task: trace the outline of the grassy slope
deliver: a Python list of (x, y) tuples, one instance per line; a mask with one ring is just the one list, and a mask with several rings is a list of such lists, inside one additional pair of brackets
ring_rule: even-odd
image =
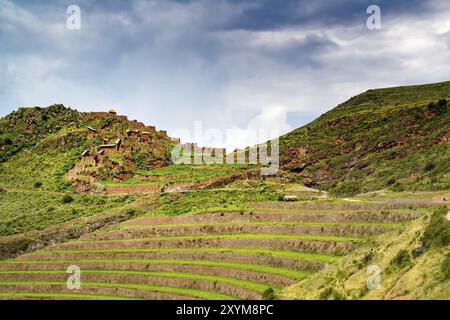
[(197, 266), (218, 267), (229, 268), (248, 271), (265, 273), (287, 277), (296, 280), (301, 280), (310, 275), (310, 272), (301, 270), (296, 270), (280, 267), (274, 267), (266, 265), (252, 264), (233, 262), (219, 261), (197, 260), (170, 260), (172, 259), (162, 260), (156, 259), (148, 260), (144, 259), (140, 260), (135, 259), (129, 260), (118, 259), (110, 260), (103, 260), (99, 259), (93, 260), (59, 260), (7, 260), (0, 262), (0, 263), (27, 264), (42, 264), (55, 263), (72, 264), (76, 263), (80, 264), (89, 263), (104, 263), (121, 265), (120, 264), (146, 264), (187, 265)]
[[(429, 221), (429, 216), (417, 220), (409, 225), (406, 230), (402, 232), (394, 231), (380, 236), (351, 254), (343, 258), (334, 265), (330, 266), (309, 278), (284, 290), (279, 297), (286, 299), (430, 299), (450, 299), (449, 283), (440, 268), (447, 255), (450, 255), (450, 245), (442, 245), (429, 248), (424, 254), (414, 258), (411, 253), (413, 249), (422, 246), (422, 237)], [(381, 288), (374, 290), (367, 289), (367, 280), (369, 275), (367, 269), (368, 265), (375, 265), (381, 267)], [(404, 263), (392, 263), (401, 250), (406, 250), (409, 256)], [(446, 227), (450, 235), (450, 222), (446, 221)]]
[[(73, 122), (66, 123), (66, 126), (55, 132), (55, 127), (51, 126), (53, 132), (46, 132), (40, 140), (26, 143), (15, 154), (11, 151), (6, 161), (0, 164), (0, 178), (3, 192), (0, 192), (0, 237), (35, 230), (40, 230), (55, 224), (71, 220), (78, 217), (92, 215), (130, 202), (133, 198), (80, 195), (75, 194), (65, 180), (64, 175), (74, 166), (87, 142), (75, 123), (74, 112), (68, 109), (58, 109), (62, 113), (69, 113)], [(21, 137), (17, 132), (15, 136), (8, 134), (16, 140), (13, 146), (20, 144)], [(42, 123), (36, 121), (36, 127), (32, 132), (38, 132)], [(32, 109), (25, 109), (26, 115)], [(47, 109), (37, 109), (40, 113)]]
[(340, 256), (328, 254), (311, 253), (307, 252), (273, 249), (238, 248), (224, 248), (221, 247), (217, 248), (164, 248), (138, 249), (140, 248), (132, 249), (107, 249), (65, 250), (45, 250), (33, 252), (31, 255), (54, 254), (77, 253), (122, 253), (167, 252), (227, 252), (260, 255), (268, 255), (278, 257), (293, 259), (298, 259), (310, 261), (318, 261), (326, 263), (332, 263), (338, 260)]
[[(84, 195), (75, 193), (69, 182), (65, 181), (65, 176), (81, 157), (82, 151), (99, 145), (102, 141), (97, 137), (88, 137), (88, 126), (102, 129), (101, 137), (111, 140), (117, 138), (118, 132), (122, 132), (135, 123), (124, 118), (107, 115), (95, 118), (60, 105), (54, 105), (46, 108), (22, 108), (0, 119), (0, 258), (9, 257), (28, 248), (39, 248), (51, 241), (61, 241), (79, 236), (84, 232), (100, 227), (104, 224), (123, 220), (149, 209), (148, 203), (130, 196)], [(166, 147), (166, 140), (158, 149), (147, 150), (146, 156), (149, 161), (156, 157), (160, 160), (162, 150)], [(136, 170), (138, 165), (129, 158), (123, 170)], [(116, 173), (111, 167), (101, 172), (107, 177)]]
[[(125, 197), (94, 195), (89, 196), (76, 194), (65, 177), (68, 171), (73, 168), (84, 150), (101, 144), (99, 137), (87, 137), (88, 127), (102, 128), (102, 137), (112, 140), (117, 138), (118, 132), (122, 132), (134, 124), (126, 119), (108, 115), (101, 117), (93, 117), (59, 105), (54, 105), (46, 108), (22, 108), (0, 119), (0, 237), (35, 230), (41, 230), (53, 225), (81, 217), (90, 216), (114, 208), (123, 206), (134, 200), (132, 197)], [(138, 165), (129, 159), (124, 170), (136, 170)], [(146, 150), (149, 162), (160, 150)], [(116, 173), (110, 168), (102, 171), (103, 175), (110, 176)]]
[[(203, 290), (187, 288), (183, 288), (164, 286), (154, 285), (132, 284), (112, 283), (90, 282), (83, 282), (84, 286), (91, 287), (97, 287), (134, 289), (151, 291), (158, 292), (171, 293), (178, 294), (195, 297), (202, 299), (209, 300), (238, 300), (238, 298), (223, 294)], [(66, 285), (66, 282), (48, 281), (38, 281), (34, 282), (18, 281), (0, 281), (0, 286), (17, 285), (35, 285), (33, 286), (42, 285)]]
[(259, 183), (250, 189), (244, 190), (200, 190), (192, 192), (187, 192), (183, 194), (172, 194), (168, 193), (164, 194), (157, 200), (160, 207), (156, 210), (150, 213), (150, 215), (179, 215), (189, 213), (209, 211), (210, 212), (225, 210), (244, 210), (246, 202), (255, 201), (264, 201), (277, 200), (280, 195), (276, 186), (264, 183)]
[[(83, 270), (83, 274), (89, 274), (100, 275), (104, 274), (111, 275), (127, 275), (131, 276), (135, 275), (142, 276), (168, 278), (175, 278), (192, 280), (209, 281), (222, 283), (254, 291), (262, 294), (269, 286), (254, 281), (225, 276), (201, 274), (188, 272), (162, 271), (141, 271), (119, 270), (108, 270), (102, 269), (100, 270)], [(9, 270), (7, 271), (0, 271), (0, 274), (7, 274), (5, 275), (15, 274), (24, 275), (22, 274), (44, 275), (67, 274), (66, 270)]]
[(132, 197), (110, 197), (87, 195), (78, 196), (72, 195), (73, 201), (69, 203), (63, 203), (64, 193), (27, 190), (28, 191), (18, 190), (0, 194), (0, 210), (1, 214), (0, 227), (0, 236), (6, 236), (36, 230), (41, 230), (56, 224), (71, 220), (76, 218), (89, 216), (132, 202)]
[(134, 185), (155, 185), (162, 186), (174, 183), (192, 183), (205, 181), (217, 177), (240, 172), (247, 169), (247, 167), (243, 165), (193, 165), (172, 165), (152, 170), (147, 170), (137, 169), (133, 177), (120, 182), (113, 182), (108, 180), (99, 182), (104, 185), (116, 186), (119, 185), (125, 186)]
[(345, 195), (374, 190), (390, 186), (398, 192), (402, 189), (417, 190), (450, 190), (450, 173), (447, 168), (450, 158), (449, 140), (450, 136), (450, 103), (438, 105), (440, 99), (447, 99), (450, 92), (450, 82), (427, 85), (371, 90), (355, 97), (333, 109), (308, 125), (281, 137), (281, 163), (284, 169), (299, 173), (308, 185), (318, 185), (339, 195)]

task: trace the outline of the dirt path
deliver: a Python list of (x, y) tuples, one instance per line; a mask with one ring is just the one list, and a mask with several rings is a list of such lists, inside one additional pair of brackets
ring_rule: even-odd
[(113, 186), (107, 185), (109, 186), (105, 186), (105, 190), (104, 193), (107, 194), (115, 194), (122, 195), (137, 194), (135, 195), (150, 194), (157, 193), (161, 190), (160, 186), (156, 185), (111, 185)]

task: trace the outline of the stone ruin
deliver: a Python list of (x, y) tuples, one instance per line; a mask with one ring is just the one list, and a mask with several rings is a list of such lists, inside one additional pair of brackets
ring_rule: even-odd
[[(81, 154), (81, 158), (72, 170), (70, 170), (66, 177), (72, 184), (78, 188), (81, 183), (85, 187), (95, 184), (96, 177), (100, 169), (108, 165), (119, 170), (123, 165), (113, 165), (110, 158), (112, 156), (131, 153), (142, 148), (150, 149), (165, 148), (165, 142), (174, 141), (180, 142), (180, 139), (170, 138), (165, 130), (157, 131), (155, 126), (148, 126), (135, 120), (130, 122), (126, 116), (118, 115), (114, 108), (106, 112), (92, 112), (84, 114), (86, 121), (97, 120), (106, 117), (112, 117), (120, 119), (128, 122), (128, 128), (120, 130), (116, 132), (116, 138), (111, 139), (111, 130), (106, 129), (101, 129), (90, 126), (86, 127), (86, 136), (89, 140), (98, 139), (102, 143), (88, 150), (84, 150)], [(108, 134), (109, 138), (105, 138), (105, 132)]]

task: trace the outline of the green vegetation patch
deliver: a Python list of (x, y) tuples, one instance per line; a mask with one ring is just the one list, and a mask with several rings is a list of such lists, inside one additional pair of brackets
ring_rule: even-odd
[(166, 248), (168, 249), (162, 248), (140, 249), (97, 249), (75, 250), (41, 250), (28, 254), (27, 256), (31, 256), (47, 254), (59, 254), (82, 253), (130, 253), (163, 252), (212, 252), (227, 253), (225, 252), (259, 255), (265, 255), (283, 258), (303, 260), (312, 261), (316, 261), (326, 263), (335, 263), (340, 257), (339, 255), (323, 254), (285, 250), (262, 249), (246, 248)]
[(271, 274), (285, 277), (300, 281), (301, 280), (307, 277), (312, 273), (309, 272), (289, 269), (281, 267), (273, 267), (265, 265), (250, 264), (235, 262), (214, 261), (202, 260), (148, 260), (144, 259), (140, 260), (135, 259), (131, 260), (113, 259), (115, 260), (11, 260), (0, 262), (0, 263), (29, 264), (65, 263), (92, 263), (125, 264), (147, 264), (190, 265), (196, 266), (219, 267), (237, 269), (241, 270)]
[(65, 293), (45, 293), (23, 292), (8, 292), (2, 291), (4, 292), (0, 292), (0, 297), (13, 298), (21, 298), (44, 299), (75, 299), (80, 300), (78, 299), (85, 300), (142, 300), (137, 298), (121, 297), (117, 296), (101, 295), (89, 294)]
[(364, 237), (337, 236), (329, 235), (301, 234), (260, 234), (240, 233), (238, 234), (217, 234), (193, 236), (177, 236), (157, 237), (135, 238), (124, 238), (113, 240), (80, 240), (69, 242), (70, 243), (99, 243), (122, 242), (139, 241), (156, 240), (160, 241), (175, 240), (208, 239), (278, 239), (282, 240), (287, 239), (321, 241), (344, 242), (348, 241), (355, 242), (361, 241)]
[(246, 203), (253, 201), (274, 201), (278, 199), (279, 194), (277, 189), (267, 184), (260, 184), (259, 186), (249, 190), (203, 190), (188, 192), (181, 194), (172, 194), (168, 193), (161, 195), (157, 202), (161, 207), (151, 212), (147, 215), (180, 215), (190, 213), (205, 212), (217, 210), (243, 210)]
[[(83, 270), (82, 274), (91, 274), (132, 275), (167, 278), (176, 278), (192, 280), (208, 281), (222, 283), (250, 290), (262, 294), (268, 287), (267, 285), (253, 281), (223, 276), (215, 275), (199, 274), (187, 272), (163, 271), (147, 271), (101, 270)], [(66, 274), (66, 270), (0, 270), (0, 274), (37, 274), (41, 275), (52, 274)]]
[(428, 224), (423, 235), (422, 240), (423, 245), (427, 248), (436, 248), (446, 246), (450, 244), (450, 222), (445, 217), (448, 211), (448, 207), (442, 207), (434, 212), (431, 216)]
[(444, 276), (445, 281), (446, 280), (450, 280), (450, 254), (448, 254), (444, 260), (441, 265), (441, 270)]
[(133, 197), (108, 196), (94, 195), (77, 195), (73, 194), (69, 195), (63, 193), (46, 191), (15, 191), (11, 190), (6, 193), (0, 193), (0, 236), (6, 236), (36, 230), (41, 230), (56, 224), (64, 222), (80, 217), (93, 215), (103, 211), (124, 205), (133, 201)]
[[(145, 290), (157, 292), (171, 293), (178, 294), (195, 297), (207, 300), (238, 300), (239, 298), (223, 294), (196, 289), (186, 288), (171, 287), (167, 286), (151, 285), (135, 284), (113, 283), (84, 282), (83, 282), (83, 286), (94, 287), (123, 288), (130, 289)], [(16, 286), (25, 285), (32, 285), (36, 286), (43, 285), (66, 285), (66, 282), (50, 281), (0, 281), (0, 286), (5, 286), (12, 285)]]
[(269, 225), (304, 226), (331, 226), (354, 227), (378, 227), (395, 228), (404, 226), (404, 223), (389, 222), (383, 223), (385, 222), (313, 222), (291, 221), (237, 221), (235, 222), (202, 223), (159, 224), (139, 225), (122, 225), (109, 228), (103, 229), (104, 234), (112, 230), (142, 229), (150, 229), (162, 227), (195, 227), (218, 226), (232, 226), (236, 225), (240, 226), (245, 225)]

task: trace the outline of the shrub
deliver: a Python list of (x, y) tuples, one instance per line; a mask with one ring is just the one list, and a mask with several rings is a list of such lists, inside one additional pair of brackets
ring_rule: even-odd
[(391, 178), (387, 180), (386, 185), (389, 186), (394, 185), (392, 184), (396, 183), (396, 180), (393, 178)]
[(275, 298), (275, 293), (273, 289), (274, 288), (268, 288), (263, 292), (262, 297), (262, 299), (265, 300), (274, 300)]
[(331, 193), (336, 196), (339, 197), (353, 196), (361, 192), (361, 187), (360, 182), (354, 181), (349, 181), (347, 182), (343, 182), (338, 185), (338, 186), (331, 190)]
[(42, 182), (38, 181), (37, 180), (34, 184), (34, 188), (40, 188), (42, 186)]
[(331, 299), (338, 300), (343, 300), (345, 299), (344, 295), (339, 292), (333, 288), (329, 287), (328, 287), (320, 293), (319, 299), (322, 300), (327, 300)]
[(396, 192), (401, 192), (405, 191), (405, 189), (404, 185), (398, 182), (396, 182), (390, 186), (389, 187), (390, 190)]
[(126, 214), (131, 215), (133, 215), (136, 211), (133, 209), (127, 209), (126, 212)]
[(62, 199), (62, 203), (65, 204), (66, 204), (70, 203), (74, 201), (73, 197), (69, 195), (64, 195)]
[(368, 253), (365, 254), (362, 260), (363, 265), (367, 265), (372, 259), (374, 255), (372, 248)]
[(433, 213), (422, 237), (422, 243), (425, 248), (442, 247), (450, 244), (450, 223), (444, 216), (448, 211), (447, 207), (442, 207)]
[(435, 170), (436, 165), (434, 164), (435, 163), (429, 162), (425, 164), (424, 169), (425, 172), (429, 172), (433, 170), (434, 168)]
[(448, 101), (445, 99), (440, 99), (438, 102), (438, 107), (442, 107), (447, 106)]
[(33, 241), (33, 240), (26, 238), (22, 238), (12, 243), (11, 253), (12, 252), (14, 253), (24, 251), (28, 249), (31, 243), (32, 245)]
[(394, 266), (396, 266), (402, 268), (408, 265), (411, 261), (410, 255), (409, 255), (408, 251), (404, 250), (400, 250), (397, 254), (393, 259), (390, 264)]
[(450, 253), (446, 258), (441, 265), (441, 271), (443, 272), (445, 281), (450, 279)]
[(11, 138), (7, 137), (5, 139), (4, 137), (3, 144), (6, 145), (11, 145), (13, 144), (13, 140), (12, 142)]
[(6, 191), (6, 189), (4, 187), (0, 186), (0, 194), (3, 193), (7, 192)]
[(133, 161), (139, 169), (145, 169), (147, 165), (147, 160), (146, 162), (145, 157), (143, 154), (139, 153), (136, 153), (132, 155), (132, 159)]

